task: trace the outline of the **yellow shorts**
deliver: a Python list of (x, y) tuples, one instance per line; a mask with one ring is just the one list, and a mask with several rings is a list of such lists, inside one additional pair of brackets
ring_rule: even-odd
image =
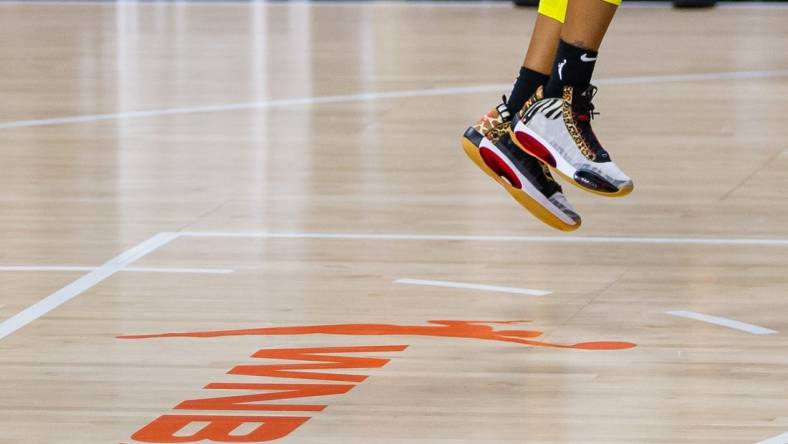
[[(567, 0), (540, 0), (538, 10), (539, 13), (546, 16), (554, 19), (562, 23), (564, 22), (567, 8)], [(601, 0), (616, 5), (620, 5), (622, 0)]]

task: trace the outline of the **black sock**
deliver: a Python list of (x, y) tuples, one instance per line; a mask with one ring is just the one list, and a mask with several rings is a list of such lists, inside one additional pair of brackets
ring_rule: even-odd
[(522, 108), (525, 103), (535, 92), (538, 87), (546, 84), (549, 76), (527, 68), (521, 67), (517, 78), (515, 82), (511, 93), (506, 103), (507, 107), (512, 114), (517, 113)]
[(561, 97), (563, 93), (563, 87), (566, 85), (572, 86), (577, 90), (584, 90), (589, 86), (593, 72), (598, 52), (581, 48), (567, 43), (562, 40), (559, 45), (550, 78), (545, 89), (545, 97)]

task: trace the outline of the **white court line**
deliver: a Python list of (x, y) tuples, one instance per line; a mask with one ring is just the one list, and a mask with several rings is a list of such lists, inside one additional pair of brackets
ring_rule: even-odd
[(692, 81), (727, 80), (759, 79), (764, 78), (776, 78), (788, 76), (788, 69), (781, 69), (779, 70), (742, 71), (707, 73), (697, 73), (666, 75), (627, 77), (605, 79), (601, 79), (594, 81), (595, 84), (602, 85), (621, 85), (638, 84), (661, 83)]
[(0, 323), (0, 339), (4, 338), (123, 269), (133, 262), (179, 237), (220, 237), (243, 238), (294, 239), (394, 240), (439, 241), (486, 241), (607, 243), (683, 244), (716, 245), (748, 245), (781, 246), (788, 245), (788, 239), (730, 239), (696, 238), (628, 237), (576, 237), (542, 236), (493, 236), (459, 235), (334, 233), (280, 233), (258, 232), (207, 232), (188, 231), (179, 233), (162, 232), (123, 253), (14, 316)]
[(784, 433), (782, 434), (766, 440), (760, 441), (755, 444), (788, 444), (788, 433)]
[(412, 285), (431, 286), (469, 289), (509, 293), (522, 294), (534, 296), (544, 296), (553, 293), (548, 291), (532, 289), (508, 287), (470, 283), (457, 282), (434, 280), (427, 280), (404, 278), (393, 281), (394, 283)]
[(454, 87), (367, 93), (348, 95), (340, 95), (261, 101), (179, 108), (160, 109), (89, 115), (74, 116), (27, 120), (0, 123), (0, 129), (5, 129), (44, 126), (146, 117), (151, 117), (219, 112), (256, 109), (267, 109), (337, 103), (418, 97), (440, 96), (497, 91), (504, 89), (505, 85), (479, 85), (473, 86)]
[(24, 310), (0, 323), (0, 339), (2, 339), (44, 315), (113, 275), (131, 263), (177, 238), (178, 234), (169, 232), (162, 232), (115, 257), (96, 269), (88, 273), (48, 296)]
[[(117, 271), (121, 272), (137, 272), (160, 273), (179, 273), (212, 274), (229, 274), (235, 271), (231, 269), (199, 268), (178, 268), (156, 267), (126, 267)], [(76, 272), (91, 271), (99, 269), (101, 267), (79, 266), (61, 266), (0, 266), (0, 272), (58, 272), (63, 271), (68, 272), (72, 271)]]
[(197, 232), (188, 231), (177, 233), (182, 237), (228, 237), (251, 238), (284, 239), (327, 239), (350, 240), (371, 240), (436, 241), (482, 241), (505, 242), (544, 242), (567, 243), (615, 243), (648, 244), (707, 245), (737, 245), (788, 246), (788, 239), (696, 238), (664, 237), (592, 237), (570, 236), (539, 236), (479, 235), (453, 235), (407, 234), (363, 233), (285, 233), (263, 232)]
[[(311, 97), (213, 105), (193, 107), (171, 108), (112, 113), (25, 120), (0, 123), (0, 129), (9, 129), (116, 120), (136, 118), (207, 113), (256, 109), (267, 109), (326, 104), (420, 97), (441, 96), (488, 92), (500, 92), (511, 88), (511, 84), (494, 84), (490, 85), (482, 85), (365, 93), (359, 94)], [(627, 77), (600, 79), (594, 82), (600, 85), (620, 85), (690, 81), (733, 80), (787, 77), (788, 69), (778, 70), (744, 71)]]
[(776, 334), (778, 331), (730, 319), (689, 311), (671, 311), (666, 313), (674, 316), (701, 321), (734, 329), (758, 335)]
[(99, 267), (77, 266), (0, 266), (0, 272), (28, 272), (39, 271), (67, 271), (65, 272), (73, 271), (77, 272), (88, 271), (93, 271)]
[(178, 268), (156, 267), (128, 267), (119, 271), (128, 272), (157, 273), (182, 273), (205, 274), (232, 274), (236, 270), (228, 269), (200, 268)]

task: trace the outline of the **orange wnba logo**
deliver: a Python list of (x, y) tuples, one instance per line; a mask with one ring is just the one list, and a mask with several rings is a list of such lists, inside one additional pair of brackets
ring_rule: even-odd
[[(272, 441), (289, 435), (311, 418), (303, 413), (322, 411), (327, 405), (315, 404), (277, 404), (270, 401), (298, 398), (306, 398), (347, 393), (368, 377), (363, 375), (322, 372), (319, 370), (381, 368), (391, 360), (375, 357), (342, 356), (337, 354), (349, 354), (404, 351), (409, 345), (361, 346), (282, 349), (260, 349), (251, 358), (301, 361), (297, 363), (240, 365), (234, 367), (226, 374), (261, 378), (303, 379), (335, 382), (306, 384), (259, 382), (218, 382), (205, 385), (205, 390), (242, 390), (256, 392), (249, 394), (185, 400), (173, 408), (178, 411), (194, 410), (216, 412), (216, 415), (192, 415), (186, 414), (162, 415), (132, 435), (133, 440), (149, 443), (188, 443), (204, 441), (227, 443), (248, 443)], [(122, 339), (185, 338), (209, 338), (233, 336), (259, 336), (320, 334), (362, 336), (429, 336), (507, 342), (526, 346), (563, 349), (602, 350), (619, 350), (635, 347), (634, 343), (609, 341), (560, 344), (529, 339), (541, 336), (543, 332), (532, 330), (496, 330), (492, 325), (510, 325), (526, 321), (474, 321), (438, 320), (422, 326), (379, 324), (351, 324), (256, 328), (250, 329), (118, 336)], [(303, 412), (297, 416), (281, 416), (253, 415), (229, 416), (224, 413), (232, 412)], [(187, 427), (198, 430), (190, 435), (181, 433)], [(237, 429), (243, 426), (249, 432), (238, 434)]]

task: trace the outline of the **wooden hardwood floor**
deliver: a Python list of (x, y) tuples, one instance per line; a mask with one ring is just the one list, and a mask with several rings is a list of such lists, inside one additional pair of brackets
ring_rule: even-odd
[[(507, 93), (530, 34), (535, 11), (497, 3), (125, 3), (0, 2), (0, 230), (0, 444), (180, 442), (272, 442), (318, 444), (481, 443), (788, 443), (788, 269), (788, 119), (788, 8), (775, 4), (678, 11), (661, 4), (621, 9), (599, 56), (596, 131), (619, 165), (636, 181), (632, 196), (608, 200), (565, 185), (567, 197), (583, 216), (583, 228), (567, 236), (537, 222), (463, 156), (458, 140), (464, 129)], [(179, 332), (175, 337), (127, 337)]]

